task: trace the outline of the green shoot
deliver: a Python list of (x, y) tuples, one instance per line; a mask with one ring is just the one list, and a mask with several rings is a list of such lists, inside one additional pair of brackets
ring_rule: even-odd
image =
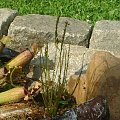
[[(51, 76), (49, 65), (50, 65), (49, 60), (49, 47), (48, 42), (45, 46), (45, 48), (44, 52), (41, 50), (40, 60), (41, 72), (42, 91), (42, 95), (44, 103), (44, 105), (47, 111), (52, 117), (56, 115), (58, 111), (59, 104), (61, 100), (62, 95), (66, 92), (66, 86), (67, 80), (66, 82), (68, 66), (69, 62), (69, 58), (70, 46), (70, 44), (67, 50), (64, 44), (66, 29), (68, 25), (68, 22), (65, 22), (65, 27), (63, 33), (62, 39), (60, 40), (58, 39), (57, 26), (58, 28), (59, 18), (58, 16), (56, 23), (55, 38), (55, 57), (54, 59), (55, 61), (54, 69)], [(42, 58), (45, 58), (43, 61)]]

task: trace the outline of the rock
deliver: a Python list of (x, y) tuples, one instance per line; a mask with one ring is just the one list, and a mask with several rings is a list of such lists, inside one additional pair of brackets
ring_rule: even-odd
[(80, 80), (79, 81), (78, 86), (77, 86), (73, 95), (76, 98), (77, 104), (80, 104), (85, 102), (99, 95), (105, 96), (108, 102), (110, 110), (110, 120), (119, 120), (120, 116), (120, 101), (119, 103), (120, 97), (120, 72), (119, 74), (120, 68), (120, 58), (115, 57), (115, 56), (108, 52), (104, 51), (97, 51), (92, 57), (92, 58), (89, 64), (88, 63), (88, 68), (86, 72), (86, 74), (82, 75), (80, 79), (78, 79), (78, 76), (74, 75), (71, 76), (68, 82), (68, 92), (71, 94), (76, 84), (76, 81)]
[[(22, 46), (24, 48), (29, 47), (31, 43), (39, 41), (49, 42), (53, 42), (55, 37), (55, 29), (57, 17), (53, 16), (46, 15), (32, 14), (28, 14), (30, 15), (18, 16), (17, 16), (10, 26), (8, 34), (10, 36), (14, 36), (15, 40), (11, 45), (14, 49), (18, 49)], [(75, 44), (79, 45), (88, 46), (88, 42), (91, 34), (92, 26), (86, 22), (80, 21), (79, 20), (65, 17), (60, 17), (60, 21), (58, 27), (58, 35), (61, 40), (62, 37), (65, 24), (65, 23), (67, 20), (70, 25), (67, 28), (66, 36), (65, 41), (65, 43), (69, 44)]]
[[(74, 74), (77, 75), (79, 75), (82, 69), (82, 71), (83, 75), (86, 72), (87, 66), (91, 57), (95, 52), (97, 50), (91, 50), (82, 46), (74, 45), (70, 45), (70, 52), (69, 65), (68, 70), (68, 74), (67, 78), (68, 80), (70, 76)], [(31, 64), (34, 65), (34, 69), (33, 67), (34, 71), (33, 69), (34, 72), (29, 73), (29, 75), (27, 76), (32, 77), (38, 79), (40, 78), (40, 54), (38, 53), (32, 61)], [(51, 65), (50, 66), (51, 70), (54, 68), (52, 68), (55, 62), (54, 58), (55, 54), (55, 50), (56, 50), (54, 43), (49, 43), (49, 61)], [(68, 44), (65, 44), (65, 46), (68, 50), (68, 46), (69, 46)], [(59, 58), (58, 56), (57, 59)], [(83, 65), (83, 70), (82, 68)], [(44, 48), (43, 49), (44, 51)]]
[(56, 117), (51, 120), (109, 120), (109, 110), (108, 105), (106, 99), (102, 96), (97, 96), (97, 97), (90, 100), (76, 107), (66, 111), (63, 115), (59, 116)]
[(90, 41), (90, 48), (93, 49), (105, 50), (109, 51), (113, 54), (115, 55), (119, 55), (120, 57), (120, 21), (114, 21), (106, 20), (102, 20), (97, 22), (96, 23), (96, 24), (93, 30), (93, 31)]
[(107, 52), (99, 51), (94, 54), (88, 67), (86, 74), (87, 84), (86, 82), (87, 94), (87, 100), (88, 100), (98, 95), (104, 95), (106, 97), (109, 104), (110, 112), (110, 119), (113, 120), (119, 120), (120, 116), (120, 101), (119, 103), (120, 97), (120, 58), (118, 58), (112, 55), (111, 53)]
[(16, 119), (23, 120), (23, 117), (25, 120), (27, 114), (28, 116), (31, 114), (32, 114), (33, 111), (32, 110), (33, 108), (29, 106), (25, 103), (10, 103), (12, 104), (4, 105), (0, 106), (0, 120), (7, 120), (14, 119), (12, 120)]
[(2, 35), (7, 35), (8, 30), (9, 26), (16, 16), (17, 15), (17, 11), (16, 10), (12, 10), (7, 8), (0, 8), (0, 37), (2, 37)]
[(86, 102), (86, 96), (87, 98), (86, 94), (87, 90), (86, 92), (86, 75), (85, 74), (80, 76), (78, 75), (74, 75), (70, 76), (70, 79), (68, 80), (67, 89), (69, 93), (69, 94), (73, 94), (73, 95), (75, 98), (78, 105), (83, 103)]

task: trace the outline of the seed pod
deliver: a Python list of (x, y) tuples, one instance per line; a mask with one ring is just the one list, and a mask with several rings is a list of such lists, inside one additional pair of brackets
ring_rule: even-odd
[(9, 62), (6, 64), (6, 68), (9, 70), (10, 68), (19, 67), (19, 66), (22, 67), (28, 63), (34, 56), (32, 52), (30, 50), (26, 50), (24, 51), (14, 58)]
[(7, 91), (3, 92), (0, 93), (0, 104), (4, 104), (9, 103), (16, 102), (20, 101), (23, 97), (24, 99), (25, 94), (24, 91), (24, 87), (16, 87), (18, 88), (14, 88)]

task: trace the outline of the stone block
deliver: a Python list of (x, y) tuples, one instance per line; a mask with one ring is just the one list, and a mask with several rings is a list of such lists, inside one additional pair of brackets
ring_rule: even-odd
[(7, 8), (0, 8), (0, 37), (3, 35), (7, 35), (8, 29), (11, 22), (13, 21), (17, 14), (17, 11), (16, 10), (12, 10)]
[(96, 23), (96, 24), (93, 30), (93, 31), (90, 41), (90, 48), (93, 49), (107, 50), (108, 51), (115, 55), (120, 56), (120, 21), (114, 21), (106, 20), (102, 20), (97, 22)]
[[(10, 26), (9, 30), (8, 35), (13, 36), (14, 36), (14, 42), (10, 45), (14, 48), (15, 48), (19, 49), (22, 45), (23, 48), (28, 47), (29, 47), (31, 43), (38, 41), (51, 42), (53, 42), (55, 37), (55, 29), (57, 17), (55, 16), (44, 15), (34, 14), (28, 14), (30, 15), (18, 16), (17, 16)], [(60, 17), (60, 20), (58, 26), (58, 35), (60, 40), (62, 37), (65, 24), (65, 23), (67, 20), (70, 25), (67, 28), (65, 40), (66, 45), (67, 44), (72, 44), (84, 46), (88, 46), (88, 43), (91, 33), (92, 26), (86, 22), (75, 19), (64, 17)]]
[[(88, 64), (89, 63), (92, 56), (96, 51), (97, 50), (92, 50), (84, 47), (82, 46), (74, 45), (70, 45), (70, 55), (69, 62), (68, 73), (67, 80), (71, 75), (76, 74), (74, 75), (79, 75), (81, 72), (82, 69), (82, 74), (84, 74), (86, 72)], [(40, 75), (40, 59), (39, 54), (40, 56), (39, 52), (32, 61), (31, 64), (35, 66), (34, 67), (33, 73), (29, 73), (29, 75), (27, 76), (32, 77), (38, 79), (39, 79)], [(49, 58), (51, 66), (52, 66), (54, 65), (55, 61), (54, 62), (55, 50), (56, 50), (55, 47), (54, 43), (49, 43)], [(65, 46), (68, 50), (68, 44), (65, 44)], [(57, 59), (59, 58), (58, 56)], [(49, 67), (51, 68), (53, 67)]]

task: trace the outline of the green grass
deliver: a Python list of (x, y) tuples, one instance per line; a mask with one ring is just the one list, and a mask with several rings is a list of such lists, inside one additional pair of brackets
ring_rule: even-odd
[(120, 1), (118, 0), (0, 0), (0, 7), (6, 7), (18, 10), (20, 15), (31, 13), (40, 14), (55, 15), (59, 16), (58, 15), (70, 17), (75, 18), (86, 21), (86, 20), (90, 20), (93, 24), (94, 23), (99, 20), (103, 19), (116, 20), (120, 20)]

